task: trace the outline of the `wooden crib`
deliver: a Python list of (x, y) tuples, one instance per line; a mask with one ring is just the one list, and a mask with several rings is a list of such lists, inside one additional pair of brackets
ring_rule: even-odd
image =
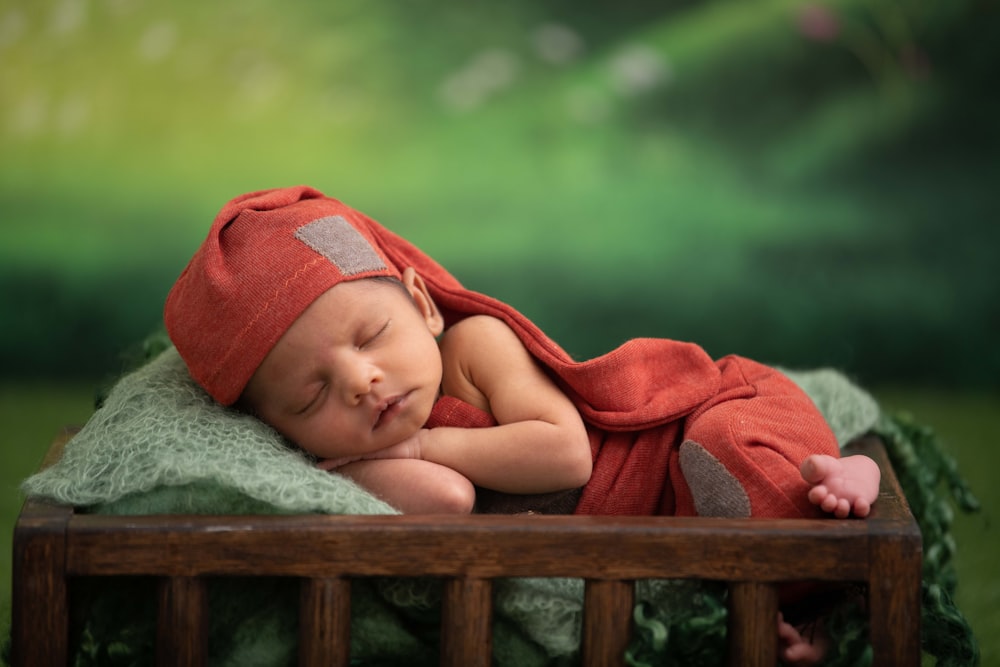
[[(859, 582), (866, 584), (874, 665), (920, 665), (921, 536), (880, 440), (869, 436), (849, 445), (852, 450), (874, 457), (883, 471), (881, 493), (871, 516), (864, 520), (740, 520), (660, 517), (495, 516), (103, 516), (78, 513), (71, 507), (28, 500), (23, 507), (14, 533), (12, 655), (15, 667), (66, 665), (70, 658), (70, 609), (74, 578), (143, 575), (160, 577), (156, 641), (160, 665), (205, 665), (208, 639), (206, 579), (215, 576), (295, 577), (301, 580), (299, 665), (349, 665), (350, 589), (353, 577), (439, 577), (445, 581), (442, 616), (441, 664), (456, 667), (491, 665), (492, 581), (504, 577), (578, 577), (586, 580), (582, 654), (585, 665), (621, 665), (630, 638), (635, 579), (699, 578), (729, 583), (728, 657), (731, 665), (771, 667), (776, 664), (777, 583), (790, 581)], [(55, 443), (46, 460), (58, 458), (65, 436)]]

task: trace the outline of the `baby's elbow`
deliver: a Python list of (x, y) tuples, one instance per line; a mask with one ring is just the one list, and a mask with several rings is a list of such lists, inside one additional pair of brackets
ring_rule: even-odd
[(573, 456), (567, 467), (569, 474), (568, 488), (575, 488), (585, 486), (589, 481), (593, 471), (593, 461), (589, 443), (586, 443), (586, 447), (574, 449)]
[(446, 473), (433, 475), (423, 478), (417, 487), (395, 499), (394, 507), (405, 514), (470, 514), (473, 510), (476, 498), (475, 488), (467, 478), (449, 469), (440, 468), (439, 472)]
[(593, 464), (590, 456), (588, 455), (585, 461), (581, 461), (577, 466), (576, 471), (575, 480), (571, 487), (572, 488), (581, 487), (587, 484), (591, 477), (593, 469)]
[(473, 510), (475, 503), (475, 487), (470, 483), (456, 482), (444, 485), (437, 500), (440, 513), (451, 514), (470, 514)]

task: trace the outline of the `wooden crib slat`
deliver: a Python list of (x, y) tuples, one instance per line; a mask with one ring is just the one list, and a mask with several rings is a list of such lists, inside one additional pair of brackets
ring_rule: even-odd
[(492, 660), (492, 581), (488, 579), (470, 578), (457, 578), (445, 580), (441, 624), (441, 666), (446, 667), (490, 667)]
[(195, 666), (206, 664), (208, 651), (208, 625), (207, 594), (205, 581), (197, 577), (169, 577), (160, 581), (156, 645), (157, 665), (164, 667), (180, 665)]
[(343, 578), (313, 578), (303, 580), (301, 587), (299, 622), (299, 667), (347, 667), (350, 659), (350, 581)]
[(625, 665), (625, 653), (631, 637), (631, 623), (634, 604), (634, 582), (615, 580), (610, 581), (594, 580), (587, 580), (585, 590), (582, 645), (583, 663), (589, 665)]
[(921, 616), (922, 536), (885, 449), (877, 439), (865, 438), (859, 444), (859, 450), (876, 461), (882, 471), (880, 494), (869, 517), (865, 521), (869, 531), (868, 556), (869, 565), (867, 574), (870, 633), (874, 665), (921, 665)]
[(28, 500), (25, 504), (15, 527), (13, 539), (12, 584), (12, 607), (15, 611), (12, 616), (12, 665), (66, 665), (68, 658), (69, 604), (65, 563), (67, 524), (74, 511), (70, 507), (43, 504)]
[(754, 582), (732, 582), (729, 587), (729, 609), (728, 646), (729, 664), (733, 667), (773, 667), (777, 662), (777, 626), (778, 598), (776, 586)]
[[(871, 567), (869, 581), (870, 633), (874, 665), (919, 665), (921, 661), (921, 608), (922, 544), (919, 532), (915, 535), (893, 534), (871, 542)], [(899, 582), (910, 582), (906, 586)]]
[[(71, 576), (205, 574), (223, 572), (232, 576), (324, 576), (332, 570), (345, 576), (456, 576), (456, 563), (461, 563), (461, 575), (480, 578), (552, 576), (593, 577), (595, 557), (604, 554), (599, 575), (604, 579), (663, 578), (668, 563), (670, 577), (721, 580), (864, 580), (867, 576), (868, 527), (862, 522), (794, 519), (707, 519), (683, 517), (545, 516), (337, 515), (204, 516), (136, 516), (76, 515), (71, 519), (67, 569)], [(802, 543), (808, 543), (812, 558), (801, 558)], [(164, 544), (184, 544), (184, 549), (162, 550)], [(613, 557), (627, 548), (627, 557)], [(362, 560), (357, 553), (371, 554)]]

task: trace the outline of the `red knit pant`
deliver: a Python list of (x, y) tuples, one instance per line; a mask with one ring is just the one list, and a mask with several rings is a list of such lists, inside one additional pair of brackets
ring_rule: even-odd
[(812, 517), (820, 514), (807, 498), (808, 486), (798, 471), (803, 459), (812, 453), (839, 454), (835, 436), (811, 400), (799, 387), (778, 371), (745, 358), (730, 356), (717, 361), (722, 381), (716, 395), (683, 420), (637, 433), (609, 433), (591, 429), (591, 440), (595, 455), (594, 471), (575, 512), (587, 514), (650, 514), (691, 516), (696, 514), (693, 497), (679, 464), (679, 446), (687, 439), (698, 443), (728, 471), (749, 497), (752, 517)]

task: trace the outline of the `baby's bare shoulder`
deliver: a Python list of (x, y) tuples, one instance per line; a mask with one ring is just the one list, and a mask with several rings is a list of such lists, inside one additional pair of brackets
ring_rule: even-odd
[(450, 345), (474, 345), (479, 350), (485, 345), (493, 343), (506, 343), (519, 340), (509, 326), (500, 319), (486, 315), (475, 315), (464, 318), (447, 329), (442, 338), (442, 343)]
[(520, 344), (515, 334), (500, 320), (486, 315), (474, 315), (461, 320), (447, 329), (440, 339), (440, 345), (443, 369), (442, 388), (445, 394), (459, 399), (488, 411), (490, 404), (482, 387), (489, 385), (490, 379), (505, 372), (504, 360), (516, 355), (510, 355), (511, 346)]
[(527, 357), (527, 352), (520, 340), (511, 328), (500, 319), (484, 315), (474, 315), (466, 318), (449, 327), (439, 341), (446, 375), (455, 375), (457, 371), (470, 380), (477, 377), (491, 376), (508, 372), (516, 361)]

